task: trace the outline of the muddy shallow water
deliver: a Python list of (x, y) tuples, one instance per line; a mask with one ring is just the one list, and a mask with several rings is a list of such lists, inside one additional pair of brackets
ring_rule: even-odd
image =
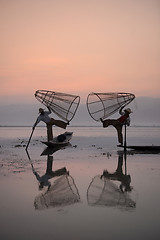
[[(70, 127), (69, 131), (74, 132), (70, 145), (62, 149), (47, 150), (40, 140), (45, 140), (46, 128), (41, 128), (37, 129), (30, 143), (27, 154), (25, 150), (25, 146), (28, 140), (30, 133), (30, 128), (0, 128), (1, 135), (0, 140), (0, 168), (1, 218), (0, 216), (1, 228), (0, 235), (1, 239), (48, 239), (87, 239), (91, 238), (96, 240), (105, 238), (112, 239), (122, 238), (123, 239), (138, 239), (142, 238), (147, 239), (159, 239), (160, 235), (159, 221), (160, 209), (159, 211), (160, 193), (160, 154), (147, 153), (136, 153), (133, 151), (128, 151), (124, 154), (123, 149), (117, 148), (117, 144), (116, 133), (111, 128), (106, 131), (100, 128)], [(127, 135), (127, 141), (131, 144), (137, 145), (142, 143), (159, 145), (159, 136), (160, 129), (150, 128), (129, 128)], [(59, 134), (59, 130), (55, 130), (55, 134)]]

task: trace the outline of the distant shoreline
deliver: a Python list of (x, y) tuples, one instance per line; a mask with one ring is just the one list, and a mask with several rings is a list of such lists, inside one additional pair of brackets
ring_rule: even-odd
[[(102, 128), (102, 126), (90, 125), (71, 125), (73, 126), (69, 126), (66, 128), (77, 127), (88, 127), (92, 128), (92, 127), (96, 128), (94, 127), (98, 128)], [(7, 128), (7, 127), (11, 128), (18, 127), (23, 127), (21, 128), (25, 127), (32, 128), (32, 126), (28, 126), (26, 125), (22, 126), (16, 125), (0, 125), (0, 128)], [(133, 126), (129, 126), (129, 128), (136, 127), (155, 127), (160, 128), (160, 126), (158, 125), (131, 125)], [(45, 128), (45, 126), (36, 126), (39, 128)], [(108, 126), (111, 127), (113, 126)]]

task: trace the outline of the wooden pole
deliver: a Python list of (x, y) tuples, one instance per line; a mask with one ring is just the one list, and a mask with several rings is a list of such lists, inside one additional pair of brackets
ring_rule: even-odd
[(125, 168), (125, 175), (127, 175), (127, 162), (126, 164), (127, 160), (127, 155), (125, 150), (124, 152), (124, 156)]
[(26, 148), (26, 152), (28, 148), (30, 142), (35, 128), (32, 128), (32, 131), (28, 142)]
[(126, 145), (127, 147), (126, 138), (126, 124), (125, 122), (125, 126), (124, 139), (124, 151), (126, 151)]

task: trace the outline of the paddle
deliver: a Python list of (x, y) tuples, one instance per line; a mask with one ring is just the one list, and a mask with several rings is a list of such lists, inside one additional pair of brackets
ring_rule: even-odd
[(35, 123), (33, 126), (31, 134), (29, 140), (27, 144), (26, 149), (27, 150), (32, 137), (33, 133), (35, 129), (36, 124), (37, 126), (38, 116)]
[(35, 129), (35, 127), (33, 127), (32, 130), (30, 137), (27, 144), (26, 149), (27, 150), (32, 137), (33, 133)]

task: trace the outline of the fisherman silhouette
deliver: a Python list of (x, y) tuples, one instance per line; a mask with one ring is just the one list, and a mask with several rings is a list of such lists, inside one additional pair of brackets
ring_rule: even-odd
[(48, 141), (54, 140), (53, 139), (53, 135), (52, 126), (54, 125), (64, 129), (66, 129), (67, 125), (69, 125), (69, 122), (66, 123), (66, 122), (59, 120), (55, 120), (54, 118), (50, 118), (49, 115), (51, 114), (51, 110), (48, 106), (47, 109), (48, 107), (48, 111), (44, 111), (44, 109), (40, 108), (39, 107), (39, 112), (40, 114), (37, 119), (33, 126), (33, 131), (37, 125), (40, 121), (44, 121), (42, 122), (46, 123), (47, 131), (47, 135)]
[(124, 125), (130, 126), (130, 113), (132, 113), (131, 109), (129, 108), (124, 109), (124, 111), (121, 110), (125, 107), (123, 107), (119, 110), (119, 114), (122, 116), (117, 119), (107, 119), (103, 120), (101, 117), (100, 119), (103, 125), (103, 128), (106, 128), (111, 125), (116, 128), (118, 136), (118, 140), (120, 144), (120, 145), (117, 146), (123, 146), (123, 136), (122, 131), (123, 125)]

